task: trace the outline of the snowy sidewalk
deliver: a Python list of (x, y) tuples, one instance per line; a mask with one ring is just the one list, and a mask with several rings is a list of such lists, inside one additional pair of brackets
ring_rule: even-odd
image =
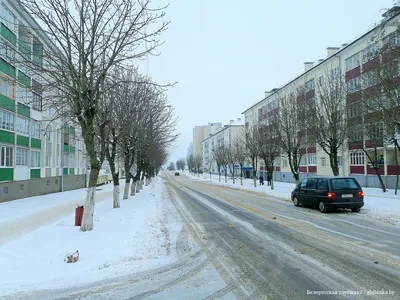
[[(194, 180), (206, 182), (222, 186), (228, 186), (233, 188), (251, 191), (260, 192), (278, 199), (290, 201), (291, 193), (295, 187), (295, 183), (290, 183), (274, 181), (274, 190), (271, 190), (269, 185), (260, 186), (257, 180), (257, 187), (254, 187), (253, 180), (249, 179), (243, 179), (243, 186), (240, 185), (240, 178), (236, 179), (233, 185), (232, 179), (228, 177), (228, 182), (225, 184), (225, 177), (221, 175), (221, 182), (219, 182), (219, 176), (213, 174), (210, 179), (210, 174), (204, 174), (200, 176), (189, 174), (186, 172), (183, 174)], [(394, 194), (393, 188), (384, 194), (379, 188), (363, 188), (365, 196), (364, 200), (365, 204), (362, 210), (363, 214), (376, 214), (394, 216), (400, 219), (400, 191), (398, 195)]]
[[(76, 205), (83, 205), (86, 197), (87, 188), (77, 190), (50, 194), (16, 200), (8, 202), (0, 203), (0, 245), (30, 231), (32, 231), (48, 223), (75, 211)], [(102, 201), (112, 196), (113, 187), (112, 183), (107, 185), (99, 186), (96, 192), (96, 202)], [(120, 181), (121, 188), (123, 191), (124, 181)], [(75, 218), (71, 218), (70, 223), (73, 224)], [(110, 207), (113, 206), (111, 202)]]
[[(74, 287), (94, 281), (116, 277), (163, 266), (177, 260), (177, 254), (174, 246), (179, 233), (182, 228), (182, 224), (165, 190), (164, 185), (161, 180), (156, 183), (154, 188), (150, 185), (127, 200), (121, 200), (121, 207), (117, 209), (112, 209), (112, 195), (107, 198), (108, 192), (101, 194), (106, 200), (96, 204), (94, 219), (94, 230), (87, 232), (80, 232), (78, 227), (73, 226), (73, 213), (16, 239), (4, 244), (0, 248), (0, 295), (11, 300), (13, 293), (29, 292), (31, 294), (36, 290)], [(80, 258), (78, 262), (71, 264), (64, 263), (64, 258), (67, 253), (72, 253), (79, 249)], [(8, 211), (13, 212), (11, 206)]]

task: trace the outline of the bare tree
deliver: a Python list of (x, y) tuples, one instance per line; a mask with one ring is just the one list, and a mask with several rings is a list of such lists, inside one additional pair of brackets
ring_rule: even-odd
[(182, 158), (176, 161), (176, 168), (179, 170), (183, 171), (185, 167), (186, 163), (184, 158)]
[(309, 126), (318, 144), (329, 157), (330, 165), (334, 176), (339, 176), (338, 151), (343, 144), (346, 138), (347, 125), (346, 106), (346, 91), (344, 77), (340, 73), (340, 69), (337, 68), (329, 71), (327, 70), (324, 75), (320, 77), (317, 81), (315, 92), (316, 99), (315, 103), (309, 103), (311, 112)]
[(302, 88), (297, 88), (295, 92), (286, 95), (282, 95), (279, 100), (278, 108), (275, 112), (272, 119), (272, 124), (281, 148), (288, 158), (289, 165), (297, 185), (299, 182), (299, 168), (302, 156), (305, 154), (305, 149), (307, 146), (307, 129), (310, 124), (307, 124), (308, 108), (311, 106), (307, 104), (308, 100)]
[(188, 166), (189, 172), (193, 172), (193, 171), (195, 168), (194, 156), (193, 151), (193, 146), (192, 142), (188, 148), (188, 150), (186, 159)]
[(244, 136), (243, 138), (245, 143), (246, 155), (247, 158), (251, 164), (253, 169), (253, 175), (254, 187), (258, 186), (257, 185), (257, 180), (256, 176), (257, 172), (257, 165), (260, 154), (259, 143), (259, 131), (257, 126), (253, 126), (248, 128), (244, 131)]
[(260, 157), (263, 159), (268, 176), (270, 180), (272, 190), (274, 189), (273, 172), (274, 172), (275, 160), (279, 153), (280, 148), (279, 147), (279, 142), (272, 125), (263, 125), (259, 127), (259, 141)]
[(237, 162), (237, 160), (233, 146), (231, 146), (231, 145), (227, 147), (226, 155), (227, 161), (227, 169), (228, 167), (231, 174), (233, 182), (234, 185), (235, 183), (235, 176), (236, 174), (235, 169)]
[[(141, 57), (147, 53), (152, 53), (161, 43), (156, 39), (166, 28), (168, 23), (158, 23), (164, 16), (163, 8), (157, 9), (150, 9), (149, 0), (141, 1), (113, 0), (98, 0), (76, 1), (73, 4), (67, 1), (49, 0), (20, 0), (24, 8), (43, 24), (46, 33), (56, 46), (43, 49), (45, 63), (37, 65), (34, 70), (35, 75), (44, 79), (46, 83), (47, 100), (48, 104), (69, 113), (70, 117), (79, 122), (91, 168), (88, 191), (82, 223), (81, 231), (89, 231), (93, 229), (93, 221), (95, 198), (95, 193), (99, 171), (105, 156), (105, 143), (100, 143), (100, 150), (97, 152), (95, 145), (99, 130), (103, 130), (107, 124), (107, 120), (97, 129), (95, 120), (98, 113), (98, 106), (105, 92), (104, 84), (113, 67)], [(150, 44), (145, 50), (141, 49), (146, 41)], [(145, 27), (152, 28), (146, 34)]]
[(195, 155), (194, 156), (194, 163), (197, 174), (200, 175), (200, 173), (203, 161), (203, 158), (201, 154), (197, 154)]
[(221, 169), (224, 165), (225, 167), (226, 155), (226, 150), (225, 145), (222, 144), (215, 147), (212, 152), (213, 152), (213, 155), (215, 162), (216, 163), (219, 177), (219, 182), (221, 182)]
[(175, 169), (175, 164), (172, 162), (170, 162), (169, 167), (168, 165), (167, 170), (172, 171), (176, 170)]
[(233, 142), (233, 150), (235, 153), (236, 160), (240, 167), (240, 175), (241, 185), (243, 185), (243, 168), (247, 158), (246, 153), (245, 144), (241, 136), (239, 136), (241, 135), (237, 136)]

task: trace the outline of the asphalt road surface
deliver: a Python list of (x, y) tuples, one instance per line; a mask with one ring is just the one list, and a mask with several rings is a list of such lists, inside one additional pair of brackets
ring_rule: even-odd
[(75, 293), (70, 290), (58, 291), (57, 295), (69, 295), (58, 299), (261, 299), (400, 299), (400, 231), (398, 226), (363, 217), (353, 213), (335, 212), (324, 214), (315, 209), (295, 206), (291, 203), (252, 192), (217, 186), (191, 180), (184, 176), (166, 176), (166, 185), (170, 196), (184, 224), (176, 245), (180, 258), (177, 263), (163, 268), (98, 284)]

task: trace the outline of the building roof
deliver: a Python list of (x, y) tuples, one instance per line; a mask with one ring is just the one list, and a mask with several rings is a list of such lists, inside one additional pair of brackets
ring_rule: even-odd
[[(375, 26), (349, 43), (344, 46), (339, 50), (326, 58), (322, 62), (318, 63), (306, 71), (297, 76), (279, 88), (277, 89), (271, 90), (271, 94), (265, 97), (261, 100), (257, 102), (250, 107), (243, 111), (242, 114), (250, 110), (263, 101), (270, 97), (274, 95), (282, 89), (286, 87), (304, 75), (311, 72), (313, 70), (328, 61), (356, 43), (374, 31), (381, 26), (382, 22), (381, 24)], [(397, 14), (393, 14), (385, 20), (383, 22), (387, 22), (397, 16)], [(400, 9), (400, 6), (394, 6), (390, 11), (396, 10)], [(384, 17), (386, 16), (386, 12), (383, 16)], [(330, 48), (332, 47), (327, 47)]]

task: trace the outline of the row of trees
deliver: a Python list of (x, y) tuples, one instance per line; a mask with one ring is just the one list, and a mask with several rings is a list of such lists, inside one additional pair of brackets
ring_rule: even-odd
[[(152, 54), (162, 43), (158, 38), (167, 29), (169, 22), (164, 21), (166, 7), (150, 7), (150, 1), (114, 0), (59, 1), (51, 0), (20, 0), (20, 5), (36, 19), (43, 28), (27, 28), (26, 33), (35, 32), (47, 45), (41, 47), (40, 54), (43, 58), (43, 63), (27, 63), (32, 78), (41, 83), (41, 91), (43, 108), (51, 107), (57, 109), (53, 119), (61, 119), (76, 126), (81, 133), (90, 167), (88, 189), (81, 231), (89, 231), (93, 229), (96, 184), (101, 166), (106, 158), (109, 162), (114, 184), (114, 195), (113, 208), (119, 207), (119, 186), (117, 162), (123, 161), (126, 174), (126, 181), (124, 199), (128, 198), (131, 181), (131, 194), (141, 187), (137, 183), (156, 174), (161, 165), (165, 163), (171, 145), (176, 139), (173, 111), (166, 98), (166, 89), (169, 85), (158, 85), (149, 78), (140, 74), (134, 66), (136, 60)], [(37, 55), (34, 44), (32, 55)]]
[[(227, 177), (228, 170), (233, 170), (231, 166), (238, 165), (245, 161), (255, 167), (260, 159), (264, 162), (266, 172), (272, 177), (276, 157), (283, 155), (286, 159), (295, 180), (299, 182), (301, 165), (308, 148), (318, 145), (328, 156), (333, 175), (339, 176), (339, 154), (342, 147), (349, 144), (352, 149), (358, 149), (363, 152), (369, 166), (373, 168), (381, 184), (382, 190), (386, 190), (381, 174), (380, 162), (382, 163), (379, 152), (384, 146), (394, 150), (394, 163), (398, 166), (398, 152), (400, 148), (400, 78), (399, 74), (400, 48), (397, 42), (400, 37), (399, 30), (390, 35), (385, 37), (383, 45), (373, 44), (363, 54), (363, 75), (353, 78), (347, 78), (340, 72), (340, 68), (330, 68), (318, 78), (309, 80), (298, 86), (292, 86), (291, 93), (277, 91), (276, 101), (266, 108), (259, 111), (259, 120), (258, 125), (246, 128), (244, 134), (229, 145), (221, 145), (214, 149), (209, 166), (215, 161), (220, 175), (222, 170)], [(399, 173), (397, 179), (396, 192), (399, 184)], [(253, 167), (253, 177), (256, 178), (256, 171)], [(236, 151), (241, 147), (241, 151)]]

